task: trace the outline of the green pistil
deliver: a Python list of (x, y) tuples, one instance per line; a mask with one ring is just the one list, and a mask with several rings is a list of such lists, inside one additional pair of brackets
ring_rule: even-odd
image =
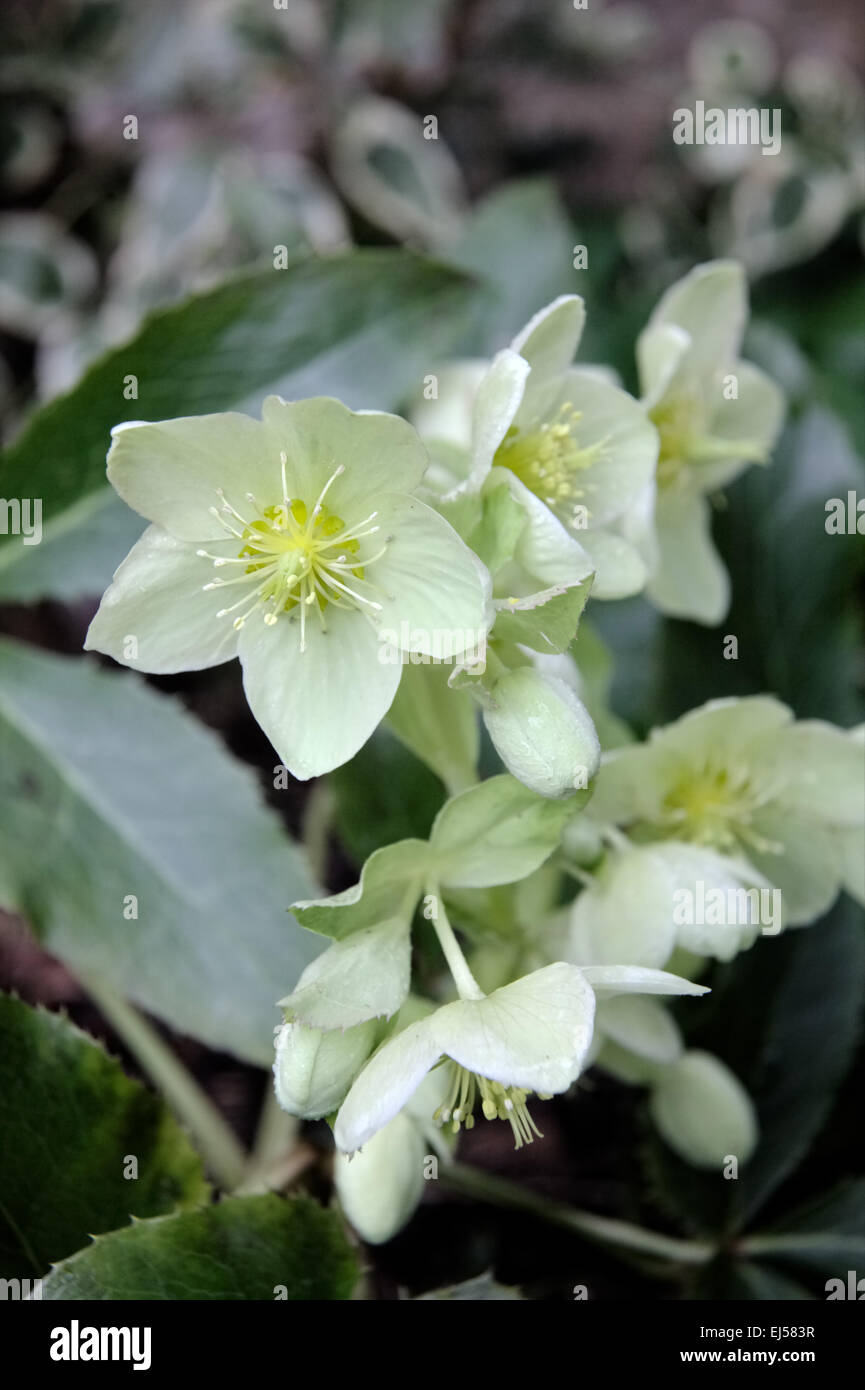
[(704, 412), (700, 403), (694, 396), (682, 396), (663, 400), (649, 412), (649, 418), (658, 430), (660, 443), (657, 473), (658, 487), (667, 488), (676, 484), (690, 468), (706, 463), (734, 460), (745, 462), (764, 463), (769, 455), (766, 446), (758, 441), (745, 439), (727, 439), (702, 433)]
[(753, 815), (771, 799), (771, 790), (754, 786), (747, 768), (734, 769), (707, 764), (701, 771), (689, 774), (676, 783), (664, 799), (660, 822), (674, 837), (728, 854), (743, 845), (764, 853), (781, 851), (782, 847), (757, 833), (752, 826)]

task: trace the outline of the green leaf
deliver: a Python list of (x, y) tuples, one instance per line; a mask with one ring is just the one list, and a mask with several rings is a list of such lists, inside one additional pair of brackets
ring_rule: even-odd
[(448, 676), (453, 668), (448, 664), (405, 665), (396, 697), (388, 714), (388, 723), (404, 744), (443, 780), (450, 792), (459, 791), (473, 782), (479, 754), (480, 740), (477, 712), (474, 702), (462, 691), (449, 689)]
[(332, 1301), (349, 1299), (358, 1275), (357, 1262), (336, 1216), (305, 1196), (286, 1201), (272, 1194), (231, 1199), (201, 1210), (145, 1221), (95, 1239), (92, 1245), (56, 1266), (43, 1285), (43, 1299), (51, 1301), (247, 1301), (251, 1300)]
[(477, 888), (518, 881), (539, 867), (558, 845), (563, 825), (588, 798), (588, 791), (557, 801), (537, 795), (512, 777), (505, 774), (487, 780), (451, 799), (443, 808), (436, 820), (430, 838), (438, 877), (442, 887)]
[(339, 941), (358, 932), (400, 920), (407, 925), (413, 913), (429, 863), (429, 848), (424, 841), (409, 839), (390, 844), (375, 851), (363, 865), (359, 882), (336, 895), (316, 900), (299, 900), (292, 904), (296, 919), (308, 930)]
[[(52, 550), (70, 527), (69, 509), (81, 505), (87, 515), (101, 504), (90, 496), (106, 487), (105, 462), (111, 427), (124, 419), (154, 420), (233, 409), (255, 413), (265, 396), (274, 392), (294, 399), (317, 394), (334, 394), (353, 408), (392, 408), (417, 385), (428, 365), (451, 349), (467, 322), (477, 293), (462, 273), (407, 252), (383, 249), (354, 252), (328, 258), (301, 257), (284, 269), (243, 274), (207, 292), (151, 316), (131, 342), (102, 356), (71, 392), (40, 409), (0, 462), (0, 496), (43, 499), (43, 538), (40, 546), (24, 546), (21, 538), (0, 535), (0, 591), (33, 598), (56, 592), (66, 600), (77, 593), (99, 593), (110, 579), (104, 547), (93, 549), (91, 567), (80, 562), (74, 567), (76, 588), (60, 583)], [(138, 399), (124, 400), (124, 379), (137, 377)], [(19, 565), (40, 573), (42, 578), (19, 579), (13, 574)]]
[(765, 1264), (740, 1260), (725, 1260), (712, 1267), (698, 1285), (692, 1296), (700, 1300), (717, 1301), (806, 1301), (813, 1299), (813, 1295), (805, 1288)]
[[(209, 1192), (197, 1154), (159, 1098), (125, 1075), (119, 1063), (63, 1016), (31, 1008), (15, 998), (0, 995), (0, 1127), (3, 1133), (0, 1168), (0, 1274), (4, 1277), (41, 1277), (52, 1263), (81, 1248), (90, 1235), (126, 1225), (131, 1217), (151, 1217), (205, 1201)], [(133, 1158), (137, 1166), (135, 1176), (128, 1176)]]
[(564, 653), (573, 640), (591, 587), (591, 578), (577, 585), (553, 587), (524, 598), (503, 599), (496, 602), (497, 615), (491, 635), (494, 639), (528, 646), (541, 653)]
[(865, 1270), (865, 1178), (842, 1185), (785, 1219), (778, 1229), (748, 1236), (744, 1244), (749, 1253), (810, 1268), (844, 1278), (848, 1269)]
[(314, 940), (298, 930), (285, 911), (292, 899), (312, 892), (312, 885), (303, 858), (262, 803), (251, 773), (228, 755), (217, 739), (171, 700), (157, 694), (136, 676), (103, 671), (85, 659), (60, 658), (0, 641), (0, 903), (28, 919), (45, 947), (83, 975), (93, 974), (179, 1030), (250, 1061), (270, 1065), (276, 1002), (315, 953)]
[(733, 1208), (738, 1226), (743, 1226), (804, 1157), (827, 1117), (836, 1091), (846, 1075), (861, 1028), (865, 982), (865, 945), (858, 913), (840, 905), (827, 920), (796, 935), (796, 948), (772, 1001), (763, 1001), (768, 1015), (765, 1041), (753, 1078), (744, 1078), (758, 1109), (761, 1136), (758, 1148), (734, 1185)]

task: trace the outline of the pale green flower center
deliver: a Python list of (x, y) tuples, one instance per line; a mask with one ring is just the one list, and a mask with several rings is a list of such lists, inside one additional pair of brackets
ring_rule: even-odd
[(682, 394), (662, 399), (648, 414), (658, 431), (660, 444), (657, 471), (657, 485), (664, 490), (683, 481), (687, 471), (702, 464), (736, 459), (745, 462), (765, 462), (768, 455), (767, 447), (758, 441), (745, 439), (725, 439), (705, 433), (705, 407), (696, 394)]
[(607, 440), (602, 440), (581, 448), (577, 441), (577, 429), (583, 413), (566, 402), (553, 420), (523, 431), (514, 426), (508, 430), (494, 457), (494, 464), (510, 469), (526, 487), (547, 505), (570, 521), (574, 518), (575, 509), (587, 494), (584, 475), (602, 456)]
[(763, 852), (781, 852), (782, 847), (759, 834), (752, 824), (755, 815), (775, 795), (769, 785), (757, 784), (747, 766), (729, 767), (709, 761), (698, 770), (691, 769), (674, 784), (664, 799), (660, 823), (676, 837), (723, 852), (730, 852), (743, 843)]
[(369, 591), (365, 570), (385, 553), (386, 544), (373, 555), (360, 555), (361, 544), (379, 531), (375, 511), (351, 528), (323, 504), (332, 483), (344, 470), (342, 464), (333, 472), (311, 510), (302, 499), (289, 497), (286, 480), (287, 458), (281, 454), (282, 477), (282, 501), (262, 508), (250, 492), (245, 496), (251, 510), (246, 517), (226, 501), (222, 488), (216, 490), (222, 505), (209, 508), (228, 534), (241, 544), (236, 557), (219, 557), (201, 549), (196, 554), (212, 560), (215, 567), (232, 566), (242, 571), (232, 578), (214, 580), (204, 586), (205, 590), (239, 587), (243, 594), (234, 604), (219, 611), (218, 618), (236, 613), (232, 623), (239, 631), (253, 614), (260, 613), (265, 624), (273, 626), (283, 616), (300, 617), (302, 652), (306, 647), (306, 619), (313, 608), (323, 631), (327, 630), (325, 612), (328, 606), (371, 612), (380, 610), (381, 604), (359, 589), (361, 584)]
[(479, 1095), (483, 1114), (487, 1120), (499, 1119), (508, 1121), (512, 1129), (517, 1150), (527, 1143), (532, 1143), (535, 1136), (543, 1137), (529, 1113), (526, 1102), (531, 1092), (494, 1081), (471, 1072), (454, 1062), (449, 1062), (451, 1085), (446, 1101), (435, 1111), (433, 1118), (438, 1125), (449, 1124), (455, 1134), (463, 1124), (468, 1130), (474, 1127), (474, 1110)]

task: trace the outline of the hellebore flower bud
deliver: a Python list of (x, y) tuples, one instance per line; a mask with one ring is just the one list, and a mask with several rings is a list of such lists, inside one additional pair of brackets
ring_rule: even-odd
[(315, 1119), (330, 1114), (338, 1108), (375, 1044), (378, 1030), (376, 1020), (369, 1020), (354, 1027), (326, 1031), (290, 1022), (284, 1023), (277, 1033), (275, 1062), (273, 1067), (275, 1091), (278, 1102), (287, 1111), (302, 1118)]
[(598, 770), (600, 759), (600, 745), (594, 725), (585, 707), (572, 690), (558, 677), (543, 674), (531, 667), (521, 667), (502, 676), (492, 688), (490, 706), (484, 710), (484, 722), (497, 751), (511, 774), (539, 795), (554, 798), (566, 797), (587, 786)]
[(737, 1078), (719, 1059), (703, 1051), (690, 1051), (660, 1073), (650, 1098), (650, 1110), (655, 1124), (664, 1139), (683, 1159), (697, 1167), (720, 1169), (731, 1155), (743, 1164), (749, 1158), (757, 1142), (758, 1130), (753, 1103)]

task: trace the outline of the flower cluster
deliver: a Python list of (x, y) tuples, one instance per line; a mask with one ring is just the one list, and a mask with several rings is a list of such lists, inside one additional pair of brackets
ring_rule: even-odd
[[(249, 706), (283, 762), (298, 779), (320, 776), (350, 759), (382, 721), (443, 780), (448, 796), (427, 840), (405, 839), (374, 852), (351, 889), (291, 909), (325, 947), (282, 1001), (274, 1070), (278, 1102), (295, 1116), (330, 1119), (337, 1148), (336, 1183), (346, 1214), (369, 1241), (388, 1240), (420, 1201), (425, 1154), (447, 1162), (460, 1130), (504, 1120), (518, 1149), (542, 1138), (545, 1101), (563, 1094), (595, 1062), (625, 1082), (648, 1087), (650, 1111), (664, 1139), (691, 1163), (718, 1169), (730, 1154), (745, 1163), (758, 1137), (753, 1107), (739, 1080), (716, 1058), (688, 1048), (663, 998), (701, 995), (711, 960), (728, 961), (762, 934), (814, 920), (843, 888), (863, 899), (863, 733), (803, 722), (769, 695), (709, 703), (639, 744), (606, 707), (605, 653), (591, 629), (577, 631), (586, 603), (645, 593), (663, 612), (713, 625), (727, 612), (728, 579), (710, 538), (710, 499), (748, 465), (767, 463), (784, 415), (778, 388), (739, 355), (748, 310), (741, 268), (721, 261), (697, 268), (665, 294), (636, 345), (641, 399), (629, 395), (605, 368), (573, 365), (586, 315), (580, 298), (568, 294), (545, 308), (490, 362), (458, 362), (438, 370), (436, 399), (415, 402), (410, 417), (350, 410), (334, 399), (265, 400), (261, 420), (229, 414), (117, 426), (107, 464), (112, 485), (151, 524), (116, 573), (89, 630), (86, 644), (146, 673), (198, 670), (238, 657)], [(479, 781), (481, 725), (505, 771)]]

